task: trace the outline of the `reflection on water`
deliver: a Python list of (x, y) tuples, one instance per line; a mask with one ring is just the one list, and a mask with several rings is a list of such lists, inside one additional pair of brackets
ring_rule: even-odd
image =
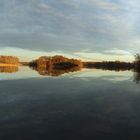
[[(19, 67), (18, 69), (6, 67), (1, 69), (0, 78), (0, 133), (0, 140), (7, 140), (11, 139), (20, 140), (59, 140), (121, 140), (139, 140), (140, 136), (139, 132), (140, 126), (140, 86), (139, 86), (133, 82), (133, 71), (119, 71), (119, 72), (97, 69), (81, 69), (75, 67), (71, 69), (49, 69), (47, 70), (42, 68), (33, 70), (28, 67)], [(134, 74), (135, 83), (138, 83), (140, 75), (137, 70)]]
[[(18, 80), (12, 80), (0, 81), (0, 140), (7, 140), (11, 139), (20, 140), (89, 140), (140, 140), (140, 135), (139, 131), (140, 127), (140, 86), (138, 86), (130, 80), (119, 81), (114, 83), (110, 80), (104, 78), (108, 71), (104, 71), (103, 77), (98, 77), (102, 72), (99, 73), (95, 70), (86, 70), (84, 71), (80, 71), (81, 75), (87, 73), (87, 75), (96, 73), (97, 77), (89, 77), (85, 78), (86, 75), (70, 78), (66, 77), (52, 78), (33, 78)], [(116, 74), (121, 75), (126, 74), (121, 72)], [(28, 69), (24, 68), (23, 72)], [(130, 73), (126, 72), (127, 76)], [(31, 73), (32, 72), (27, 72), (26, 74)], [(112, 74), (116, 77), (115, 73)]]
[[(20, 66), (19, 68), (18, 66), (18, 71), (14, 71), (9, 73), (6, 72), (9, 71), (10, 71), (11, 67), (10, 70), (9, 67), (5, 67), (3, 72), (0, 72), (0, 80), (9, 80), (16, 79), (14, 80), (19, 79), (23, 79), (30, 78), (41, 77), (37, 72), (32, 70), (28, 67), (26, 67)], [(12, 69), (14, 70), (16, 68), (13, 67)], [(7, 70), (5, 69), (9, 69)]]
[(140, 71), (134, 71), (134, 81), (136, 84), (140, 83)]
[[(10, 66), (10, 67), (5, 66), (7, 67), (0, 67), (0, 78), (1, 80), (12, 79), (18, 79), (31, 78), (40, 77), (40, 78), (45, 76), (45, 77), (49, 76), (56, 77), (62, 76), (77, 77), (87, 78), (98, 77), (102, 77), (102, 78), (114, 81), (121, 81), (125, 80), (130, 79), (133, 77), (133, 81), (138, 84), (140, 81), (140, 72), (136, 70), (131, 71), (127, 70), (126, 71), (124, 70), (120, 71), (122, 70), (116, 71), (118, 70), (96, 69), (92, 68), (88, 69), (83, 69), (80, 67), (76, 67), (61, 69), (59, 69), (51, 67), (47, 68), (47, 69), (43, 67), (37, 67), (31, 68), (26, 66), (14, 67)], [(10, 74), (11, 72), (11, 76)]]
[(14, 73), (18, 71), (18, 67), (14, 66), (0, 66), (0, 73)]
[(47, 76), (60, 76), (66, 73), (74, 72), (79, 71), (83, 70), (82, 69), (81, 67), (74, 67), (62, 69), (58, 69), (51, 67), (47, 68), (47, 69), (43, 67), (39, 67), (32, 69), (35, 70), (41, 75), (45, 76), (49, 75)]

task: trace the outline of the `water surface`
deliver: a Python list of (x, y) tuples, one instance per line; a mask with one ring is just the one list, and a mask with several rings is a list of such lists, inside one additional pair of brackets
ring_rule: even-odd
[(4, 73), (0, 74), (0, 138), (2, 140), (7, 140), (11, 139), (18, 140), (60, 140), (101, 140), (136, 140), (140, 139), (140, 135), (139, 131), (140, 127), (140, 85), (135, 83), (134, 80), (133, 72), (129, 71), (117, 72), (112, 71), (92, 70), (85, 69), (78, 72), (72, 72), (56, 77), (39, 75), (37, 71), (34, 71), (26, 67), (20, 67), (19, 71), (10, 74)]

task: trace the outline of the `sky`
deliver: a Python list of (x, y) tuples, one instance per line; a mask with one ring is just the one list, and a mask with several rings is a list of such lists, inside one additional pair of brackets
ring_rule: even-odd
[(0, 0), (0, 55), (15, 55), (19, 57), (24, 61), (33, 59), (42, 55), (65, 55), (71, 57), (80, 58), (84, 60), (123, 60), (130, 61), (134, 59), (133, 55), (139, 52), (140, 44), (140, 0)]

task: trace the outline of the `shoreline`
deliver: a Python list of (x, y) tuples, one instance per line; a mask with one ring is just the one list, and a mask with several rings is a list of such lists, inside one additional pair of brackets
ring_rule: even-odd
[(10, 64), (0, 63), (0, 67), (17, 67), (21, 64)]

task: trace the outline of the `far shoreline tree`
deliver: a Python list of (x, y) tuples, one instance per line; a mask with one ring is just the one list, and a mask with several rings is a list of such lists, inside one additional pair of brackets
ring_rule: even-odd
[(0, 63), (5, 64), (18, 64), (19, 63), (19, 59), (17, 57), (11, 56), (0, 56)]
[(140, 71), (140, 54), (137, 53), (134, 57), (135, 57), (134, 64), (134, 66), (135, 70)]

